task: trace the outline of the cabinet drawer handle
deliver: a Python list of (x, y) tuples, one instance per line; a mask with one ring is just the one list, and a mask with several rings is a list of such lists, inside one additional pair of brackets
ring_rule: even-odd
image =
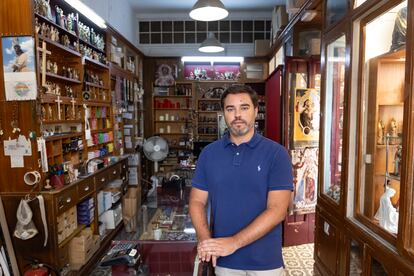
[(115, 169), (113, 172), (113, 174), (114, 176), (117, 172)]
[(70, 203), (72, 201), (70, 197), (69, 196), (66, 200), (67, 203)]
[(124, 181), (125, 180), (125, 176), (121, 178), (123, 179), (122, 180)]
[(126, 165), (123, 165), (124, 170), (126, 167)]
[(88, 191), (90, 188), (91, 187), (87, 186), (84, 188), (84, 191)]
[(105, 182), (105, 178), (101, 178), (101, 182)]
[(296, 233), (300, 232), (299, 231), (299, 230), (295, 228), (294, 231)]

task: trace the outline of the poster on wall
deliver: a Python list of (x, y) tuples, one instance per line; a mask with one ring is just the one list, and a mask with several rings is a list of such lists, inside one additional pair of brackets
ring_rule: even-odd
[(294, 128), (293, 139), (295, 147), (318, 146), (319, 134), (319, 125), (320, 103), (320, 95), (318, 90), (309, 88), (300, 88), (295, 90), (294, 111)]
[(37, 95), (37, 88), (35, 67), (34, 44), (34, 39), (30, 36), (17, 36), (13, 37), (3, 37), (2, 40), (3, 68), (4, 74), (6, 101), (16, 101), (35, 100)]
[(165, 87), (172, 86), (175, 84), (175, 80), (177, 77), (177, 65), (175, 64), (161, 63), (156, 66), (155, 79), (155, 86)]
[(305, 149), (291, 150), (292, 163), (294, 174), (294, 186), (293, 207), (292, 211), (299, 214), (312, 213), (315, 211), (317, 196), (318, 174), (318, 148), (303, 148)]

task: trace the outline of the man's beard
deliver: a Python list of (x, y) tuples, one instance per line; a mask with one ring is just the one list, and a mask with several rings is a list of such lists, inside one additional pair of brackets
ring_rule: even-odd
[[(238, 137), (246, 135), (253, 126), (252, 124), (250, 125), (248, 125), (246, 121), (239, 119), (240, 120), (236, 120), (238, 119), (234, 120), (229, 124), (227, 124), (232, 135)], [(244, 124), (244, 127), (239, 128), (234, 125), (240, 123)]]

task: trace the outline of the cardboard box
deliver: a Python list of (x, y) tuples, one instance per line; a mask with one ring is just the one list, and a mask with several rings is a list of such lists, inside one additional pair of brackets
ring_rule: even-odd
[(141, 204), (141, 188), (142, 187), (139, 186), (135, 187), (131, 187), (129, 188), (127, 193), (123, 198), (122, 202), (123, 218), (124, 223), (126, 232), (135, 232), (137, 228), (138, 216)]
[[(99, 247), (99, 238), (97, 242), (95, 235), (94, 237), (91, 228), (84, 228), (80, 234), (72, 239), (69, 244), (69, 260), (71, 268), (77, 270), (88, 261), (93, 254)], [(98, 242), (98, 246), (96, 245)]]

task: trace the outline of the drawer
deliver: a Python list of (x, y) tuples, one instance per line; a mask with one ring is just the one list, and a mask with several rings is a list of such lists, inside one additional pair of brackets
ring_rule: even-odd
[(79, 200), (81, 200), (85, 197), (90, 194), (94, 191), (94, 184), (92, 180), (93, 179), (88, 179), (78, 184), (78, 192)]
[(57, 215), (61, 214), (69, 209), (74, 206), (75, 206), (78, 200), (77, 191), (77, 187), (76, 185), (74, 186), (69, 188), (56, 195), (56, 205)]
[(65, 267), (68, 263), (69, 265), (69, 244), (68, 244), (56, 251), (58, 251), (58, 259), (59, 267)]
[(119, 163), (118, 165), (116, 165), (112, 167), (107, 170), (108, 172), (107, 171), (110, 180), (112, 180), (119, 179), (120, 177), (120, 171), (121, 167)]
[(104, 185), (110, 181), (110, 177), (109, 174), (110, 170), (105, 170), (99, 173), (94, 176), (95, 190), (100, 190)]

